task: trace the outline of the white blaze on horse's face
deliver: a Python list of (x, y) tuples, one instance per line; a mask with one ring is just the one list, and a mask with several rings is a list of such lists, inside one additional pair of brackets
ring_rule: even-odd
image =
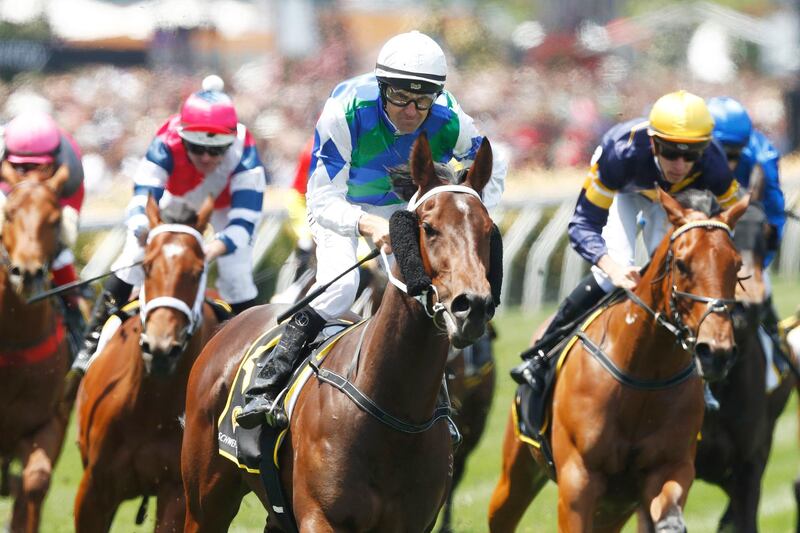
[(186, 247), (181, 244), (177, 243), (168, 243), (163, 246), (162, 251), (163, 256), (167, 259), (174, 259), (186, 253), (188, 253)]

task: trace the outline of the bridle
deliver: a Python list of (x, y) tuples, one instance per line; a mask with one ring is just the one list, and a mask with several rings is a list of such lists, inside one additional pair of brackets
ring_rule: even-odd
[[(207, 266), (204, 261), (204, 267), (192, 307), (184, 301), (178, 298), (170, 296), (160, 296), (148, 301), (146, 297), (144, 283), (142, 286), (139, 297), (142, 331), (140, 335), (140, 343), (143, 353), (150, 353), (149, 341), (145, 332), (146, 322), (148, 313), (157, 308), (171, 308), (179, 311), (187, 317), (187, 326), (180, 332), (180, 343), (176, 350), (177, 355), (183, 352), (192, 336), (202, 323), (202, 308), (204, 300), (207, 276)], [(155, 236), (165, 233), (183, 233), (195, 237), (202, 250), (203, 244), (203, 238), (199, 231), (189, 226), (181, 224), (162, 224), (149, 231), (147, 239), (147, 244), (151, 243)]]
[[(728, 225), (720, 221), (708, 219), (686, 223), (675, 230), (670, 237), (670, 246), (664, 262), (664, 274), (652, 281), (654, 283), (660, 281), (664, 276), (669, 275), (671, 289), (667, 304), (667, 317), (664, 313), (653, 310), (634, 293), (630, 289), (625, 289), (628, 298), (652, 315), (656, 322), (662, 326), (675, 336), (677, 342), (687, 351), (693, 351), (697, 341), (697, 335), (702, 324), (712, 313), (725, 313), (730, 315), (730, 308), (736, 304), (736, 299), (720, 298), (714, 298), (679, 290), (674, 281), (674, 272), (675, 268), (672, 247), (677, 238), (690, 230), (699, 228), (710, 229), (724, 229), (732, 239), (732, 230)], [(683, 298), (697, 302), (706, 303), (706, 308), (697, 325), (695, 332), (685, 323), (678, 309), (679, 298)]]
[[(418, 295), (411, 297), (421, 304), (427, 316), (431, 318), (435, 326), (442, 331), (446, 331), (445, 315), (448, 311), (446, 307), (440, 300), (436, 286), (431, 284)], [(448, 192), (468, 194), (482, 200), (478, 192), (469, 187), (461, 185), (441, 185), (431, 189), (419, 198), (417, 198), (419, 191), (415, 192), (409, 201), (407, 211), (414, 212), (431, 197), (443, 192)], [(381, 254), (389, 282), (408, 295), (407, 285), (398, 279), (392, 274), (390, 262), (385, 252), (381, 248)]]

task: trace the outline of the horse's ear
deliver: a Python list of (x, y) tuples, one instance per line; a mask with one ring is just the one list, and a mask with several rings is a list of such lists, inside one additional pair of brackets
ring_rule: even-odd
[(658, 196), (661, 203), (666, 212), (671, 224), (675, 226), (682, 226), (685, 222), (685, 211), (681, 206), (678, 201), (674, 199), (671, 195), (659, 187), (657, 187)]
[(8, 160), (3, 160), (0, 166), (0, 178), (11, 186), (15, 186), (21, 180), (20, 176)]
[(66, 164), (62, 164), (56, 171), (53, 176), (45, 180), (46, 185), (58, 195), (60, 194), (64, 186), (70, 178), (69, 168)]
[(719, 215), (720, 220), (728, 225), (732, 229), (734, 228), (740, 217), (744, 214), (750, 203), (752, 196), (751, 194), (747, 194)]
[(478, 192), (481, 192), (491, 177), (493, 166), (493, 156), (492, 149), (487, 137), (484, 137), (482, 142), (476, 154), (475, 160), (471, 166), (463, 184), (468, 185)]
[(426, 190), (434, 185), (438, 183), (433, 162), (431, 149), (425, 132), (422, 132), (415, 142), (412, 150), (410, 162), (411, 175), (414, 182), (421, 190)]
[(161, 224), (160, 212), (158, 204), (153, 195), (149, 194), (145, 210), (148, 220), (150, 228), (153, 228)]
[(214, 200), (211, 195), (208, 195), (206, 199), (201, 206), (197, 214), (197, 219), (195, 227), (200, 233), (203, 233), (208, 223), (214, 208)]

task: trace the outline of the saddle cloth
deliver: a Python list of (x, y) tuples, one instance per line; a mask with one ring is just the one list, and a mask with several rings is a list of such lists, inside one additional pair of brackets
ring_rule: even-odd
[[(249, 473), (261, 473), (260, 467), (262, 458), (261, 436), (263, 425), (250, 429), (243, 428), (236, 423), (235, 418), (244, 406), (244, 392), (248, 387), (254, 375), (255, 362), (263, 352), (272, 350), (277, 344), (285, 328), (285, 322), (265, 332), (252, 343), (242, 358), (238, 368), (224, 408), (218, 417), (218, 453)], [(297, 398), (313, 372), (308, 363), (313, 357), (318, 365), (325, 359), (330, 350), (346, 331), (358, 324), (347, 321), (340, 320), (327, 323), (314, 343), (309, 356), (300, 364), (287, 384), (283, 400), (284, 409), (290, 420)], [(263, 450), (264, 453), (272, 453), (275, 466), (277, 466), (277, 452), (282, 442), (287, 430), (283, 430), (277, 439), (273, 450)]]

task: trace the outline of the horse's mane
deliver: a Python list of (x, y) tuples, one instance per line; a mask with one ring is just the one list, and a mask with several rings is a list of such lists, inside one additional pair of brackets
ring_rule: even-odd
[[(401, 198), (407, 202), (417, 190), (417, 187), (413, 181), (409, 164), (404, 164), (387, 169), (392, 183), (392, 190)], [(434, 162), (434, 169), (437, 176), (448, 184), (457, 184), (461, 183), (466, 175), (466, 169), (457, 172), (447, 163)]]
[(169, 203), (160, 209), (160, 217), (163, 223), (174, 224), (194, 225), (197, 221), (197, 212), (185, 202), (174, 201)]
[(674, 197), (682, 207), (694, 210), (702, 213), (709, 217), (719, 214), (722, 210), (714, 194), (707, 190), (691, 189), (687, 189), (676, 194)]

